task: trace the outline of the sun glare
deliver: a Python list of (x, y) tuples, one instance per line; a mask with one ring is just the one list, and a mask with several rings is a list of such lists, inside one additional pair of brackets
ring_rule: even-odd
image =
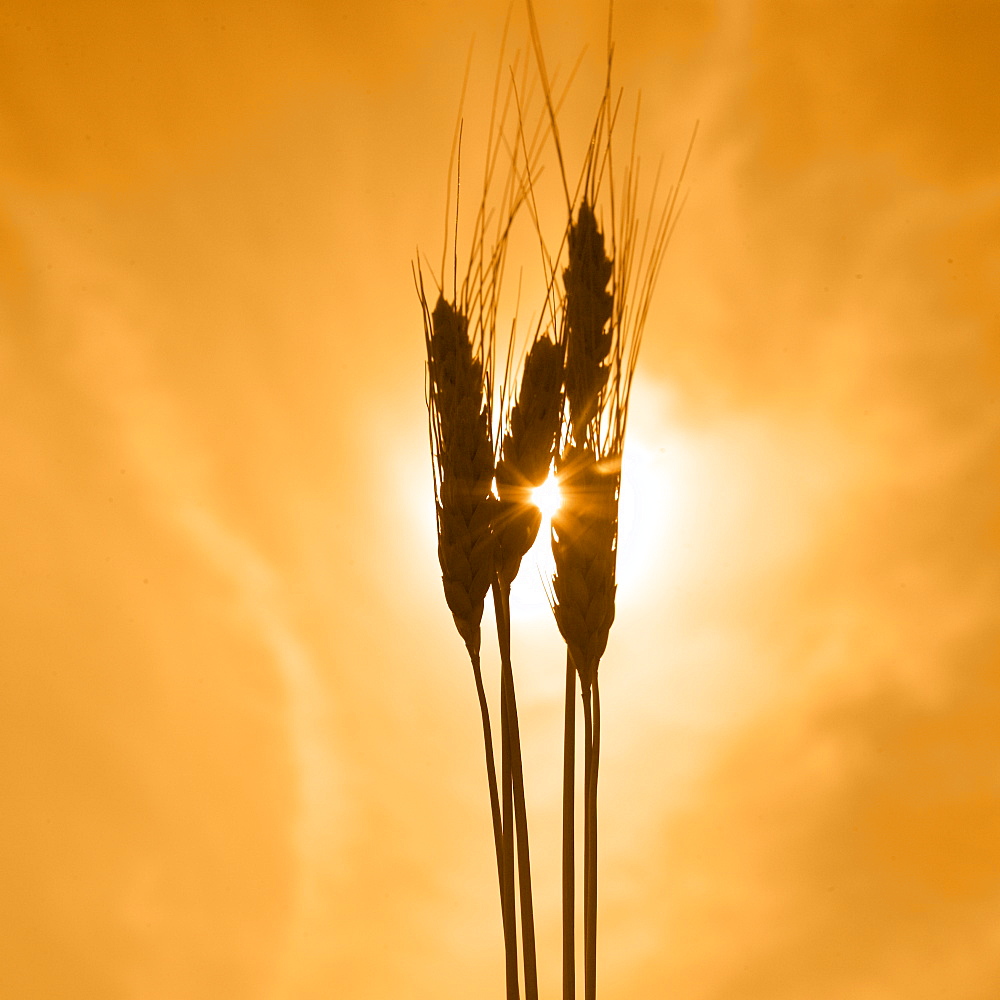
[[(624, 607), (647, 592), (651, 575), (664, 565), (679, 566), (676, 549), (681, 544), (680, 527), (686, 515), (686, 492), (681, 486), (691, 478), (689, 449), (681, 438), (660, 434), (661, 447), (649, 449), (634, 431), (625, 449), (619, 512), (619, 542), (617, 562), (618, 601)], [(511, 592), (511, 608), (519, 620), (542, 618), (550, 614), (545, 588), (550, 582), (555, 571), (551, 550), (551, 519), (562, 499), (555, 475), (550, 475), (546, 482), (532, 491), (532, 500), (543, 514), (537, 541), (523, 563), (521, 572), (515, 580)]]
[(542, 485), (533, 489), (531, 496), (533, 503), (539, 508), (545, 520), (550, 520), (558, 510), (562, 501), (562, 496), (555, 475), (551, 473)]

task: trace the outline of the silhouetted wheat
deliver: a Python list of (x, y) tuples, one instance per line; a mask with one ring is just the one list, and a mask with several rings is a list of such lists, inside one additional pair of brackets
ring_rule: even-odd
[[(499, 464), (495, 467), (493, 420), (493, 366), (496, 318), (510, 227), (530, 185), (532, 164), (544, 137), (546, 117), (542, 114), (530, 140), (524, 135), (523, 104), (512, 81), (498, 113), (501, 74), (499, 69), (490, 123), (482, 197), (473, 230), (469, 264), (459, 287), (455, 246), (455, 300), (449, 303), (441, 290), (431, 311), (418, 266), (415, 277), (423, 314), (427, 355), (427, 395), (434, 465), (439, 557), (446, 599), (473, 666), (482, 719), (505, 941), (508, 1000), (519, 997), (515, 903), (520, 902), (526, 1000), (538, 999), (527, 820), (514, 683), (510, 660), (509, 588), (522, 557), (538, 531), (521, 485), (543, 481), (551, 462), (561, 409), (561, 346), (542, 336), (531, 348), (521, 393), (508, 419)], [(501, 687), (500, 780), (498, 784), (491, 726), (480, 661), (481, 625), (486, 593), (492, 587), (501, 653)], [(501, 149), (510, 154), (505, 184), (497, 200), (490, 190)], [(503, 135), (508, 113), (517, 102), (517, 137)], [(461, 139), (461, 117), (451, 155), (454, 163)], [(493, 493), (494, 474), (498, 472), (500, 500)]]
[[(551, 523), (555, 572), (551, 588), (554, 616), (567, 647), (564, 753), (563, 874), (563, 993), (565, 1000), (575, 998), (574, 881), (575, 681), (580, 680), (584, 719), (584, 966), (585, 1000), (595, 1000), (597, 948), (597, 796), (601, 733), (598, 673), (615, 615), (618, 515), (623, 451), (631, 387), (643, 328), (677, 210), (677, 188), (671, 189), (657, 218), (651, 213), (640, 231), (637, 207), (639, 165), (635, 155), (635, 134), (619, 194), (615, 190), (613, 138), (621, 98), (611, 99), (612, 46), (610, 15), (605, 87), (575, 196), (571, 197), (534, 11), (528, 0), (529, 19), (536, 60), (552, 119), (552, 129), (567, 206), (567, 264), (563, 272), (566, 416), (556, 464), (563, 500)], [(598, 214), (601, 201), (606, 202), (610, 247)], [(657, 185), (654, 181), (651, 206), (656, 204)]]
[[(424, 317), (440, 562), (446, 599), (472, 662), (482, 716), (506, 950), (508, 1000), (519, 997), (515, 900), (520, 902), (526, 1000), (538, 999), (527, 819), (513, 674), (510, 659), (510, 587), (538, 532), (541, 516), (531, 497), (554, 464), (563, 498), (553, 519), (551, 540), (555, 567), (550, 596), (556, 623), (567, 645), (563, 775), (563, 998), (575, 1000), (575, 778), (576, 684), (579, 679), (584, 725), (584, 997), (596, 1000), (598, 777), (601, 739), (599, 669), (615, 616), (619, 503), (624, 443), (632, 380), (651, 298), (678, 211), (677, 186), (670, 190), (656, 214), (658, 172), (645, 223), (638, 224), (639, 167), (633, 130), (631, 151), (619, 187), (614, 176), (614, 136), (621, 98), (611, 94), (612, 47), (610, 17), (605, 88), (574, 195), (570, 193), (553, 96), (531, 0), (527, 0), (531, 39), (566, 202), (567, 220), (559, 251), (551, 258), (542, 235), (532, 179), (545, 130), (536, 126), (530, 144), (525, 136), (523, 103), (512, 84), (500, 122), (514, 94), (519, 125), (514, 142), (495, 142), (492, 117), (486, 174), (467, 275), (451, 303), (441, 293), (431, 311), (418, 268), (417, 284)], [(528, 205), (539, 236), (546, 273), (548, 324), (539, 323), (528, 349), (516, 392), (512, 386), (513, 337), (508, 357), (499, 428), (493, 421), (493, 362), (498, 299), (511, 223), (524, 203)], [(501, 659), (501, 772), (498, 784), (489, 716), (480, 663), (481, 625), (486, 593), (492, 587)], [(501, 144), (512, 154), (497, 227), (487, 235), (487, 195)]]
[[(510, 161), (495, 229), (490, 226), (489, 201), (500, 150), (512, 144), (499, 141), (510, 105), (510, 89), (498, 119), (496, 94), (488, 138), (482, 196), (473, 228), (469, 261), (460, 285), (458, 279), (457, 254), (458, 199), (456, 195), (456, 241), (453, 246), (455, 299), (449, 303), (443, 292), (449, 233), (446, 225), (439, 291), (434, 309), (430, 308), (420, 267), (415, 267), (415, 280), (423, 314), (427, 363), (427, 395), (437, 517), (438, 554), (446, 600), (471, 661), (481, 713), (504, 935), (508, 1000), (519, 998), (514, 876), (513, 823), (511, 817), (511, 747), (505, 683), (502, 695), (501, 770), (502, 784), (498, 784), (489, 709), (481, 668), (481, 625), (486, 595), (496, 580), (496, 548), (493, 525), (499, 503), (493, 493), (495, 454), (493, 431), (493, 364), (496, 321), (510, 225), (522, 199), (516, 162)], [(461, 148), (461, 114), (452, 147), (452, 167)], [(449, 166), (448, 197), (450, 208), (452, 170)]]

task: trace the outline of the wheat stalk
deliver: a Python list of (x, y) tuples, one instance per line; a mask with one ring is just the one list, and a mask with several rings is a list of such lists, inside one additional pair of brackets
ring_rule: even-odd
[[(624, 418), (619, 433), (602, 434), (602, 418), (607, 410), (607, 398), (619, 381), (608, 381), (617, 360), (613, 316), (614, 296), (606, 289), (614, 269), (591, 206), (594, 192), (587, 191), (567, 235), (569, 263), (563, 274), (567, 329), (566, 391), (569, 420), (565, 443), (556, 465), (564, 500), (553, 522), (552, 542), (555, 565), (553, 610), (560, 631), (567, 644), (568, 658), (580, 679), (584, 718), (584, 981), (586, 1000), (596, 998), (597, 884), (597, 782), (600, 742), (599, 699), (597, 673), (615, 615), (616, 565), (621, 446), (623, 442)], [(622, 416), (628, 411), (626, 395)]]
[[(567, 207), (567, 265), (563, 272), (563, 298), (566, 333), (565, 390), (567, 416), (556, 465), (564, 501), (552, 522), (552, 543), (555, 566), (551, 598), (556, 622), (567, 645), (566, 698), (564, 747), (563, 880), (563, 1000), (575, 999), (574, 910), (574, 831), (575, 683), (579, 676), (584, 716), (584, 981), (586, 1000), (595, 1000), (597, 948), (597, 797), (601, 734), (598, 670), (614, 619), (621, 465), (631, 386), (649, 305), (677, 213), (677, 187), (670, 191), (658, 216), (653, 213), (659, 177), (657, 173), (646, 224), (640, 231), (638, 220), (639, 163), (635, 153), (638, 107), (629, 158), (617, 206), (611, 143), (621, 101), (611, 95), (612, 33), (610, 9), (605, 87), (575, 196), (571, 196), (533, 8), (527, 0), (532, 40), (549, 112)], [(597, 211), (605, 174), (610, 242), (608, 247)], [(690, 146), (678, 179), (678, 187), (690, 156)]]
[[(537, 979), (523, 778), (513, 680), (509, 651), (510, 624), (507, 597), (516, 564), (503, 571), (503, 552), (519, 564), (526, 535), (523, 505), (506, 497), (502, 504), (491, 492), (495, 469), (492, 371), (497, 313), (510, 228), (523, 199), (544, 134), (540, 125), (529, 145), (523, 134), (523, 117), (518, 99), (518, 141), (508, 142), (504, 136), (506, 118), (518, 95), (513, 77), (498, 115), (502, 61), (507, 29), (506, 23), (489, 127), (482, 195), (473, 228), (469, 264), (459, 285), (457, 257), (458, 204), (456, 196), (454, 301), (448, 302), (441, 291), (431, 311), (418, 266), (415, 277), (423, 314), (427, 357), (427, 397), (431, 433), (438, 536), (438, 554), (446, 600), (472, 662), (482, 719), (504, 932), (508, 1000), (519, 997), (515, 902), (520, 897), (527, 1000), (537, 999)], [(480, 662), (481, 626), (486, 592), (492, 587), (501, 647), (501, 780), (498, 788), (491, 727)], [(513, 471), (526, 458), (532, 470), (536, 433), (534, 419), (521, 420), (500, 464)], [(510, 163), (498, 210), (487, 208), (501, 147), (510, 151)], [(461, 120), (459, 116), (448, 179), (450, 206), (452, 165), (461, 148)], [(543, 359), (532, 363), (531, 373), (553, 368)], [(515, 891), (515, 834), (520, 892)], [(532, 373), (525, 399), (536, 395)], [(448, 241), (447, 226), (441, 272), (443, 277)], [(557, 393), (561, 382), (561, 370), (554, 379)], [(525, 163), (519, 167), (518, 156), (523, 149)], [(545, 467), (552, 459), (550, 442)]]
[[(481, 624), (486, 594), (495, 579), (495, 547), (492, 529), (497, 503), (492, 493), (495, 460), (492, 424), (494, 333), (509, 229), (521, 199), (518, 174), (513, 160), (503, 190), (496, 232), (492, 234), (488, 198), (498, 161), (503, 125), (510, 103), (509, 91), (500, 118), (496, 119), (497, 94), (489, 128), (482, 196), (473, 227), (469, 263), (459, 287), (457, 262), (458, 198), (455, 202), (454, 301), (445, 300), (441, 284), (435, 306), (431, 311), (419, 266), (415, 267), (415, 282), (423, 316), (427, 364), (426, 390), (433, 464), (439, 562), (446, 601), (470, 657), (481, 714), (503, 926), (508, 1000), (519, 997), (510, 810), (509, 741), (505, 717), (501, 724), (503, 794), (502, 803), (497, 780), (492, 731), (481, 667)], [(460, 113), (448, 173), (448, 202), (450, 207), (452, 170), (457, 154), (460, 174), (461, 124)], [(443, 281), (448, 243), (447, 227), (441, 272)]]
[[(558, 627), (567, 644), (568, 658), (580, 680), (584, 717), (584, 943), (585, 1000), (596, 999), (598, 783), (601, 737), (599, 669), (615, 614), (618, 519), (622, 461), (630, 395), (643, 328), (663, 256), (676, 216), (676, 188), (671, 191), (658, 221), (639, 232), (636, 210), (638, 167), (633, 154), (622, 185), (621, 212), (617, 218), (611, 201), (612, 253), (609, 257), (595, 211), (599, 184), (591, 182), (593, 162), (588, 160), (588, 179), (575, 221), (571, 220), (567, 231), (568, 263), (563, 275), (567, 332), (566, 369), (567, 425), (557, 465), (564, 501), (553, 521), (553, 608)], [(609, 117), (605, 139), (610, 188), (612, 192), (611, 149), (613, 117)], [(602, 115), (610, 106), (606, 97)]]

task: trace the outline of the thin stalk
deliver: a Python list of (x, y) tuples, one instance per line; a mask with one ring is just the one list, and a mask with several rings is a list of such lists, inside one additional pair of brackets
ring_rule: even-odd
[(598, 779), (600, 755), (601, 725), (598, 677), (595, 668), (592, 685), (592, 716), (591, 769), (588, 791), (588, 815), (590, 828), (589, 851), (586, 862), (589, 870), (590, 894), (590, 922), (588, 927), (586, 944), (589, 972), (589, 978), (585, 994), (586, 1000), (596, 1000), (598, 888)]
[(596, 925), (596, 890), (597, 866), (592, 863), (597, 857), (594, 847), (595, 828), (592, 797), (594, 786), (594, 717), (593, 698), (594, 686), (592, 682), (582, 687), (583, 710), (583, 993), (585, 1000), (593, 1000), (595, 991), (594, 968), (594, 954), (590, 943), (595, 940), (594, 929)]
[(583, 703), (583, 992), (586, 997), (590, 987), (590, 950), (587, 946), (590, 935), (590, 772), (593, 765), (594, 721), (590, 700), (590, 686), (584, 688), (581, 683), (581, 695)]
[(493, 741), (487, 698), (483, 682), (479, 652), (470, 653), (481, 713), (485, 748), (485, 753), (497, 866), (499, 889), (504, 932), (505, 954), (514, 953), (516, 958), (516, 941), (508, 941), (507, 900), (504, 879), (504, 856), (502, 819), (497, 780)]
[(510, 625), (509, 598), (510, 584), (494, 581), (494, 591), (501, 658), (502, 684), (507, 720), (511, 757), (517, 849), (518, 893), (521, 912), (521, 926), (526, 1000), (538, 1000), (537, 965), (531, 883), (529, 847), (523, 775), (516, 702), (510, 654)]
[(563, 944), (563, 1000), (576, 1000), (575, 971), (575, 869), (574, 848), (575, 826), (574, 797), (575, 767), (575, 691), (576, 671), (571, 657), (567, 650), (565, 704), (563, 775), (562, 873)]
[(592, 910), (593, 888), (591, 883), (592, 871), (590, 863), (592, 829), (590, 819), (590, 793), (592, 782), (593, 752), (593, 724), (591, 694), (591, 686), (586, 686), (581, 688), (584, 718), (584, 915), (584, 993), (586, 1000), (590, 1000), (592, 979), (591, 956), (589, 947)]
[[(520, 988), (518, 972), (517, 937), (515, 899), (515, 869), (511, 753), (510, 728), (508, 702), (505, 696), (506, 684), (502, 673), (501, 680), (501, 766), (502, 800), (503, 890), (504, 903), (502, 909), (506, 955), (506, 988), (507, 1000), (520, 1000)], [(498, 624), (501, 616), (497, 610)]]

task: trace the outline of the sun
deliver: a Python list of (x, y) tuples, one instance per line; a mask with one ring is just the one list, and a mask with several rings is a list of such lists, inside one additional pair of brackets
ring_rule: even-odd
[[(652, 447), (643, 438), (634, 428), (624, 451), (619, 514), (616, 578), (618, 606), (624, 608), (647, 599), (652, 578), (682, 571), (690, 536), (692, 485), (699, 477), (694, 451), (686, 438), (660, 430)], [(511, 588), (511, 610), (519, 622), (541, 620), (550, 616), (549, 597), (546, 591), (555, 572), (551, 546), (551, 522), (563, 499), (555, 475), (551, 473), (545, 482), (531, 491), (531, 499), (542, 515), (537, 538)]]
[(551, 473), (545, 482), (532, 490), (531, 497), (532, 503), (539, 508), (545, 520), (550, 520), (558, 510), (562, 502), (562, 495), (555, 475)]

